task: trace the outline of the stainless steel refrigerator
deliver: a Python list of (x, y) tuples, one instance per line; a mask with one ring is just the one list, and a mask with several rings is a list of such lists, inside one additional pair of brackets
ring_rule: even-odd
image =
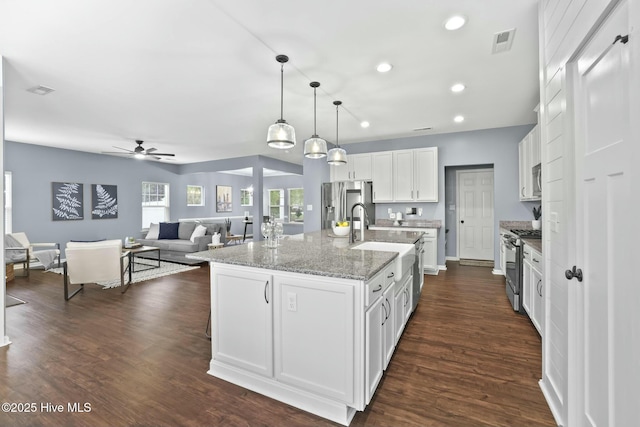
[[(331, 229), (332, 225), (332, 221), (352, 221), (351, 217), (351, 210), (354, 204), (359, 202), (365, 205), (370, 226), (375, 223), (375, 206), (372, 200), (372, 182), (368, 181), (337, 181), (339, 182), (322, 183), (322, 229)], [(362, 209), (358, 207), (354, 212), (353, 224), (356, 229), (359, 229), (362, 213)]]

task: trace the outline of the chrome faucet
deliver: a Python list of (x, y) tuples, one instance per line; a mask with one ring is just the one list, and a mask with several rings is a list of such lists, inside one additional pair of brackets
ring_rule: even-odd
[[(353, 204), (351, 211), (351, 218), (350, 225), (349, 242), (353, 244), (356, 240), (356, 235), (353, 224), (354, 222), (354, 211), (356, 207), (360, 206), (364, 214), (367, 224), (369, 220), (367, 212), (364, 204), (360, 202)], [(361, 217), (360, 224), (360, 240), (364, 242), (365, 226), (365, 222)]]

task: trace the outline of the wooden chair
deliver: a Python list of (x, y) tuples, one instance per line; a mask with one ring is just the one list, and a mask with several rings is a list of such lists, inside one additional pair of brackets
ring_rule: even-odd
[[(123, 294), (128, 289), (130, 281), (125, 288), (125, 274), (129, 267), (129, 251), (122, 251), (122, 241), (118, 239), (95, 242), (68, 242), (65, 251), (66, 261), (64, 265), (64, 296), (67, 301), (83, 289), (85, 283), (93, 283), (120, 279)], [(69, 294), (69, 284), (81, 286)]]

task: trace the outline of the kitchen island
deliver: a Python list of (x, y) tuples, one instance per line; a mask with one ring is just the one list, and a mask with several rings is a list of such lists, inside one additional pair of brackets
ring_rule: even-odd
[[(324, 231), (286, 237), (276, 249), (268, 248), (261, 242), (192, 254), (188, 257), (209, 261), (211, 269), (212, 351), (209, 374), (347, 426), (357, 410), (364, 410), (374, 393), (411, 313), (412, 264), (397, 275), (398, 252), (351, 249), (361, 242), (350, 244), (347, 238), (330, 237), (330, 232)], [(418, 232), (366, 231), (364, 240), (412, 245), (423, 235)]]

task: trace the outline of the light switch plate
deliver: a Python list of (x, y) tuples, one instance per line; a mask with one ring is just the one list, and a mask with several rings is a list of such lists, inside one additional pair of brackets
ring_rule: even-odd
[(310, 204), (308, 205), (307, 206), (307, 211), (312, 211), (313, 207), (314, 206)]
[(287, 295), (287, 307), (289, 311), (297, 312), (297, 294), (293, 292), (288, 292)]
[(396, 218), (396, 214), (392, 212), (389, 214), (390, 219), (394, 219)]

